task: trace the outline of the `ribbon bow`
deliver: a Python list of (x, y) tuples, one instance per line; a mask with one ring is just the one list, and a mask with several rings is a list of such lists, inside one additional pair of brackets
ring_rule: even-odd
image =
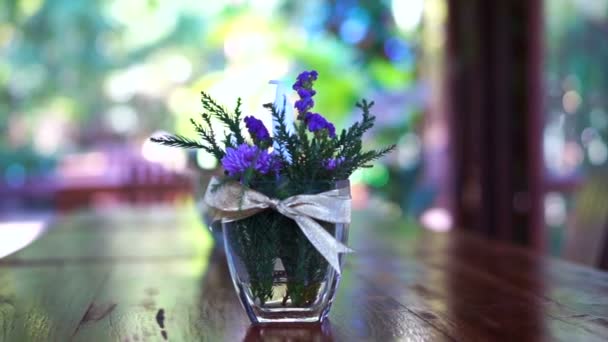
[(244, 188), (241, 184), (234, 182), (222, 184), (214, 176), (211, 180), (204, 197), (204, 202), (216, 211), (216, 217), (224, 222), (237, 221), (254, 215), (266, 209), (270, 208), (295, 221), (301, 230), (311, 243), (336, 271), (340, 273), (339, 253), (346, 253), (353, 251), (337, 240), (330, 234), (315, 220), (319, 220), (332, 223), (350, 223), (351, 209), (351, 200), (348, 188), (344, 187), (312, 195), (296, 195), (283, 200), (274, 199), (254, 190)]

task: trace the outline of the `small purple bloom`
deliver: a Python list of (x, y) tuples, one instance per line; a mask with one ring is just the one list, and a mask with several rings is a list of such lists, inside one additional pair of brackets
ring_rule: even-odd
[(312, 70), (310, 71), (304, 71), (297, 76), (297, 81), (299, 81), (302, 83), (310, 82), (316, 80), (318, 76), (318, 74), (316, 70)]
[(270, 154), (270, 166), (269, 164), (270, 171), (275, 172), (277, 175), (283, 166), (281, 159), (278, 153), (274, 152)]
[(335, 126), (331, 123), (326, 120), (323, 116), (317, 113), (308, 113), (305, 118), (305, 121), (310, 132), (314, 133), (326, 129), (330, 137), (335, 137)]
[(263, 174), (267, 174), (271, 172), (277, 172), (280, 170), (281, 166), (280, 160), (277, 155), (273, 153), (269, 153), (266, 151), (261, 151), (258, 156), (255, 167), (255, 170)]
[(328, 123), (326, 119), (324, 117), (317, 113), (309, 113), (305, 118), (308, 128), (311, 132), (315, 132), (326, 128)]
[(304, 71), (297, 76), (297, 79), (295, 84), (294, 84), (294, 90), (298, 90), (296, 88), (302, 88), (300, 87), (311, 89), (312, 87), (312, 82), (318, 79), (318, 73), (314, 70), (311, 71)]
[(306, 98), (308, 98), (314, 96), (316, 93), (316, 91), (312, 89), (300, 88), (298, 89), (297, 90), (298, 96), (303, 99)]
[(233, 177), (241, 175), (250, 168), (262, 174), (266, 174), (272, 171), (278, 172), (281, 166), (279, 159), (276, 155), (268, 153), (266, 150), (261, 150), (257, 147), (246, 144), (242, 144), (235, 148), (227, 148), (225, 156), (221, 160), (222, 166), (227, 172), (229, 176)]
[(326, 128), (328, 131), (328, 135), (332, 138), (333, 138), (337, 135), (336, 134), (335, 126), (331, 123), (329, 121), (326, 127)]
[(332, 158), (328, 159), (323, 162), (323, 167), (327, 170), (332, 171), (334, 170), (342, 164), (345, 160), (345, 158), (343, 157), (340, 157), (336, 158)]
[(261, 120), (259, 120), (252, 116), (248, 116), (244, 118), (244, 120), (247, 128), (250, 134), (254, 140), (261, 141), (270, 140), (270, 136), (268, 131), (264, 125)]
[(308, 81), (309, 77), (309, 72), (307, 71), (303, 71), (297, 76), (296, 80), (301, 84)]
[(314, 100), (311, 99), (313, 98), (308, 97), (307, 98), (303, 98), (295, 102), (295, 108), (301, 113), (305, 113), (314, 106)]

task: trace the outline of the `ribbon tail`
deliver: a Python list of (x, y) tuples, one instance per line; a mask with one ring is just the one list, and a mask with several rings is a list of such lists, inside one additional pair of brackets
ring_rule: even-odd
[(311, 243), (336, 271), (339, 275), (341, 273), (339, 257), (339, 253), (347, 253), (354, 251), (337, 240), (320, 225), (315, 220), (305, 216), (298, 215), (293, 218)]

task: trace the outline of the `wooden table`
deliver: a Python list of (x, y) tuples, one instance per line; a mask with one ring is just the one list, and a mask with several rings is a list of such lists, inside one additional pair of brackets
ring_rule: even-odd
[(350, 242), (358, 253), (348, 256), (341, 285), (328, 322), (321, 326), (304, 326), (289, 328), (282, 326), (251, 327), (233, 291), (222, 250), (216, 247), (193, 209), (187, 206), (179, 209), (161, 208), (124, 209), (84, 213), (57, 218), (48, 233), (28, 247), (0, 261), (0, 341), (238, 341), (242, 340), (305, 341), (411, 340), (416, 341), (525, 341), (529, 340), (608, 341), (608, 274), (572, 264), (543, 257), (512, 247), (479, 239), (459, 232), (434, 233), (423, 230), (377, 206), (375, 212), (363, 211), (354, 215)]

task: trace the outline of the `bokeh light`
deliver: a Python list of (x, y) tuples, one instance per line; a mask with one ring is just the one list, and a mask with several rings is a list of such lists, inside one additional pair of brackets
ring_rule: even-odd
[(563, 107), (566, 112), (570, 114), (574, 114), (576, 112), (580, 105), (582, 101), (582, 99), (579, 93), (574, 90), (568, 90), (564, 95), (562, 101)]
[(395, 21), (400, 29), (409, 32), (417, 28), (421, 20), (424, 9), (424, 0), (392, 0), (392, 11)]
[(567, 216), (567, 212), (566, 201), (563, 195), (555, 192), (551, 192), (545, 195), (544, 203), (545, 213), (545, 222), (550, 226), (560, 226), (564, 224), (566, 220)]

